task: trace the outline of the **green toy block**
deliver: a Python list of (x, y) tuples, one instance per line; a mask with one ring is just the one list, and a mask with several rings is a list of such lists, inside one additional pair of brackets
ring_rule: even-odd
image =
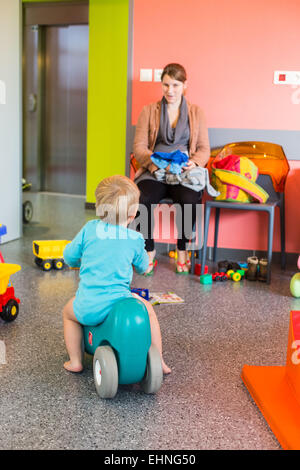
[(245, 274), (245, 271), (242, 269), (238, 270), (235, 271), (241, 275), (242, 278)]
[(207, 284), (212, 284), (212, 275), (210, 274), (205, 274), (200, 276), (200, 284), (206, 285)]

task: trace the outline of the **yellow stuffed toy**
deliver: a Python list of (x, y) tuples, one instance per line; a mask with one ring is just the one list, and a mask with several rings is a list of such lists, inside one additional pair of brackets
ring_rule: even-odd
[(235, 155), (229, 155), (223, 158), (220, 153), (212, 163), (212, 168), (211, 183), (221, 194), (214, 199), (222, 201), (249, 203), (254, 201), (262, 203), (266, 202), (269, 196), (265, 190), (255, 183), (258, 176), (258, 169), (252, 161), (246, 157), (242, 157)]

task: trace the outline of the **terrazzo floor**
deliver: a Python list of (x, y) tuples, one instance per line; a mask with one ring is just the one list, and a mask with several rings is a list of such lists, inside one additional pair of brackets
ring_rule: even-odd
[(21, 300), (19, 315), (15, 322), (8, 324), (0, 320), (0, 341), (4, 342), (6, 350), (6, 364), (0, 365), (0, 449), (101, 449), (105, 450), (220, 449), (281, 449), (279, 444), (245, 388), (240, 377), (242, 366), (246, 364), (267, 365), (283, 365), (285, 361), (290, 309), (300, 310), (300, 299), (293, 299), (289, 292), (289, 281), (297, 267), (291, 267), (283, 273), (274, 267), (271, 286), (259, 282), (215, 283), (211, 286), (201, 286), (197, 276), (180, 277), (174, 273), (174, 262), (165, 254), (158, 255), (159, 267), (152, 279), (134, 275), (133, 286), (148, 288), (153, 292), (165, 292), (173, 290), (186, 301), (181, 306), (163, 305), (155, 307), (162, 329), (165, 361), (172, 367), (172, 374), (165, 377), (161, 390), (154, 396), (145, 395), (138, 386), (120, 386), (114, 400), (101, 400), (96, 393), (92, 373), (92, 357), (86, 356), (84, 372), (77, 376), (62, 369), (66, 354), (63, 338), (61, 311), (64, 305), (76, 292), (79, 271), (69, 270), (44, 272), (35, 266), (31, 243), (35, 239), (71, 239), (86, 221), (94, 217), (93, 211), (84, 211), (84, 198), (42, 194), (30, 194), (34, 207), (33, 221), (24, 227), (24, 236), (19, 240), (1, 245), (1, 250), (6, 262), (19, 263), (23, 269), (12, 277), (16, 293)]

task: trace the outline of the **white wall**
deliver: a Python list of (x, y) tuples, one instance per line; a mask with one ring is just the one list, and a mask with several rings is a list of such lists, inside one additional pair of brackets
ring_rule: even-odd
[(0, 95), (0, 224), (6, 224), (8, 234), (2, 238), (2, 243), (20, 237), (22, 233), (21, 214), (21, 210), (22, 206), (21, 201), (22, 196), (21, 191), (22, 166), (21, 161), (22, 138), (21, 133), (22, 106), (21, 103), (21, 4), (19, 0), (0, 0), (0, 86), (1, 90)]

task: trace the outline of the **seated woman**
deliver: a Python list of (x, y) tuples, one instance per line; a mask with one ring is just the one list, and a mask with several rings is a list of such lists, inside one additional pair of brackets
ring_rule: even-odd
[[(178, 150), (188, 155), (187, 162), (181, 167), (181, 171), (186, 171), (198, 166), (204, 167), (209, 160), (210, 150), (207, 127), (204, 114), (201, 108), (186, 101), (184, 95), (187, 88), (186, 70), (180, 64), (172, 63), (166, 66), (161, 74), (162, 91), (163, 97), (161, 101), (149, 104), (144, 107), (138, 119), (134, 142), (133, 153), (141, 168), (135, 181), (141, 191), (140, 204), (146, 205), (148, 217), (147, 233), (143, 233), (149, 258), (149, 266), (146, 274), (152, 274), (154, 266), (155, 252), (153, 236), (153, 208), (161, 199), (169, 197), (181, 207), (181, 216), (176, 220), (178, 233), (182, 234), (177, 242), (177, 263), (176, 272), (188, 274), (190, 266), (190, 262), (186, 246), (189, 240), (196, 216), (196, 205), (201, 202), (202, 191), (197, 192), (180, 184), (168, 184), (164, 181), (159, 181), (154, 173), (159, 169), (150, 158), (154, 152), (171, 153)], [(192, 208), (192, 224), (189, 224), (189, 228), (184, 226), (185, 218), (185, 204)]]

